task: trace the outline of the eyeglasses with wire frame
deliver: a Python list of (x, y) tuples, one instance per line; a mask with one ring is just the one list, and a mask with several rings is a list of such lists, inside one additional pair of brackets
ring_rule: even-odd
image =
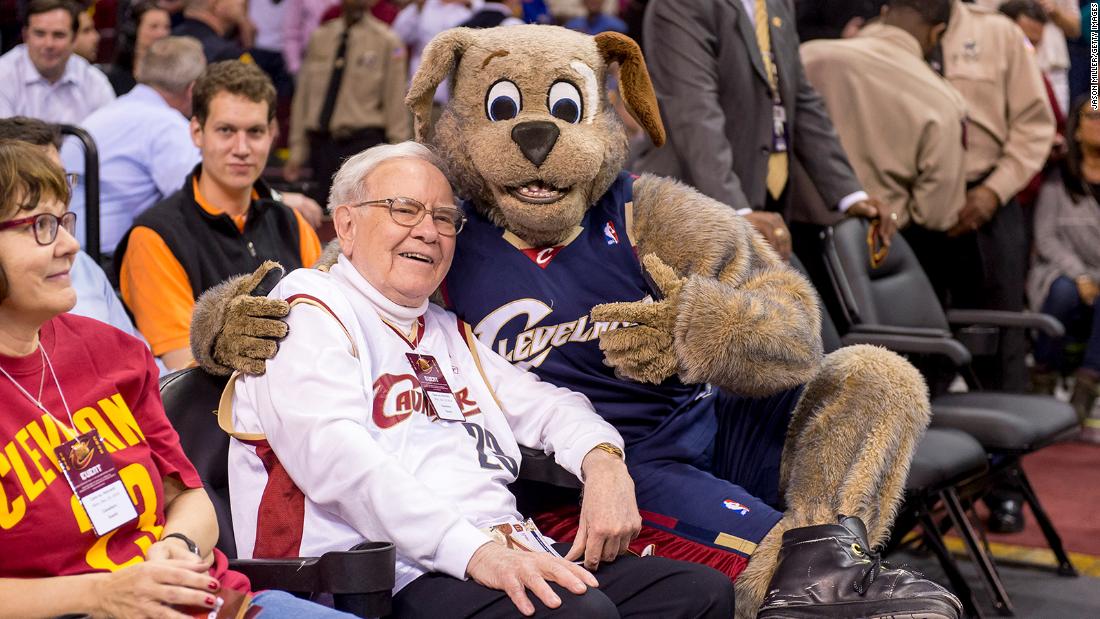
[(392, 219), (399, 225), (410, 228), (414, 227), (422, 221), (426, 213), (431, 213), (433, 221), (439, 234), (444, 236), (453, 237), (460, 233), (468, 219), (463, 212), (456, 207), (438, 207), (430, 210), (423, 204), (415, 199), (404, 197), (393, 197), (384, 199), (370, 200), (349, 205), (351, 207), (370, 206), (387, 208)]
[(56, 240), (59, 228), (63, 227), (71, 235), (75, 236), (77, 213), (69, 211), (59, 216), (49, 213), (43, 213), (23, 218), (0, 222), (0, 231), (24, 225), (30, 225), (33, 230), (36, 242), (40, 245), (45, 246), (50, 245)]

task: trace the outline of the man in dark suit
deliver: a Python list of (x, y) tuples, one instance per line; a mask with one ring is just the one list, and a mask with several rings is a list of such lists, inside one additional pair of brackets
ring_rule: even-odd
[(799, 57), (799, 43), (792, 0), (650, 0), (644, 20), (645, 53), (669, 137), (668, 146), (645, 153), (639, 163), (639, 170), (677, 177), (743, 213), (785, 258), (791, 253), (791, 236), (780, 214), (786, 210), (789, 200), (788, 178), (793, 164), (799, 164), (828, 205), (850, 215), (880, 219), (880, 239), (886, 244), (896, 229), (897, 214), (866, 195), (846, 158), (821, 99), (805, 79)]

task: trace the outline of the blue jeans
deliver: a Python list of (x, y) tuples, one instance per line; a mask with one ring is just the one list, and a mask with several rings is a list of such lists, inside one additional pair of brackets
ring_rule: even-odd
[[(1082, 368), (1100, 372), (1100, 327), (1100, 300), (1090, 307), (1086, 305), (1079, 296), (1076, 284), (1072, 279), (1062, 276), (1054, 281), (1042, 307), (1042, 312), (1053, 316), (1062, 322), (1066, 329), (1067, 334), (1073, 334), (1084, 340), (1086, 345)], [(1035, 345), (1035, 358), (1038, 365), (1051, 370), (1062, 369), (1064, 338), (1054, 338), (1040, 334)]]
[(284, 591), (268, 590), (256, 594), (253, 599), (253, 604), (262, 607), (262, 617), (305, 619), (349, 619), (355, 616), (305, 600), (296, 597)]

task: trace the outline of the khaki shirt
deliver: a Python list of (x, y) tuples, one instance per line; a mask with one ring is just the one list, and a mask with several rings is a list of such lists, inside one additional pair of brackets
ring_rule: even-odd
[(972, 181), (991, 171), (983, 184), (995, 192), (1003, 204), (1015, 196), (1043, 166), (1051, 148), (1055, 127), (1053, 115), (1033, 52), (1020, 29), (1005, 16), (974, 5), (956, 0), (952, 8), (949, 26), (942, 40), (945, 76), (966, 100), (969, 114), (966, 172), (968, 180)]
[(800, 51), (806, 77), (822, 96), (848, 158), (867, 193), (888, 203), (900, 217), (899, 225), (904, 226), (911, 220), (922, 227), (943, 231), (955, 225), (958, 213), (965, 201), (963, 132), (966, 121), (966, 105), (961, 95), (925, 62), (919, 43), (913, 36), (897, 27), (875, 24), (865, 27), (856, 38), (841, 40), (816, 40), (802, 44)]
[[(354, 25), (349, 34), (346, 53), (346, 64), (330, 127), (335, 135), (367, 128), (384, 128), (388, 142), (400, 142), (411, 138), (411, 118), (404, 104), (406, 88), (407, 57), (405, 45), (384, 23), (368, 15)], [(289, 138), (291, 162), (302, 164), (309, 159), (307, 131), (319, 130), (319, 119), (345, 24), (341, 18), (324, 23), (312, 34), (299, 74), (292, 105)]]

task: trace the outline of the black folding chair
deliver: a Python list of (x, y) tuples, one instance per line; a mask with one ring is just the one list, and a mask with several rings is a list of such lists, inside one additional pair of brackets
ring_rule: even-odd
[[(851, 327), (846, 337), (858, 337), (863, 341), (880, 344), (901, 353), (944, 356), (963, 371), (971, 390), (965, 393), (951, 393), (932, 398), (933, 426), (961, 430), (973, 436), (990, 455), (990, 482), (1004, 480), (1021, 490), (1057, 560), (1060, 575), (1076, 576), (1075, 570), (1054, 527), (1021, 466), (1021, 457), (1075, 434), (1078, 421), (1071, 406), (1048, 396), (981, 391), (969, 367), (972, 351), (953, 337), (952, 325), (972, 336), (975, 324), (989, 331), (1001, 328), (1030, 328), (1054, 335), (1062, 333), (1061, 323), (1049, 316), (1031, 313), (978, 310), (955, 310), (945, 314), (915, 255), (901, 236), (895, 236), (887, 259), (875, 268), (870, 265), (866, 240), (867, 222), (849, 218), (826, 231), (826, 265), (834, 290)], [(955, 523), (976, 560), (1000, 610), (1011, 613), (1011, 604), (985, 546), (971, 530), (959, 497), (945, 501)], [(980, 344), (977, 338), (969, 338), (968, 343)], [(980, 493), (981, 488), (974, 488), (970, 494)]]

